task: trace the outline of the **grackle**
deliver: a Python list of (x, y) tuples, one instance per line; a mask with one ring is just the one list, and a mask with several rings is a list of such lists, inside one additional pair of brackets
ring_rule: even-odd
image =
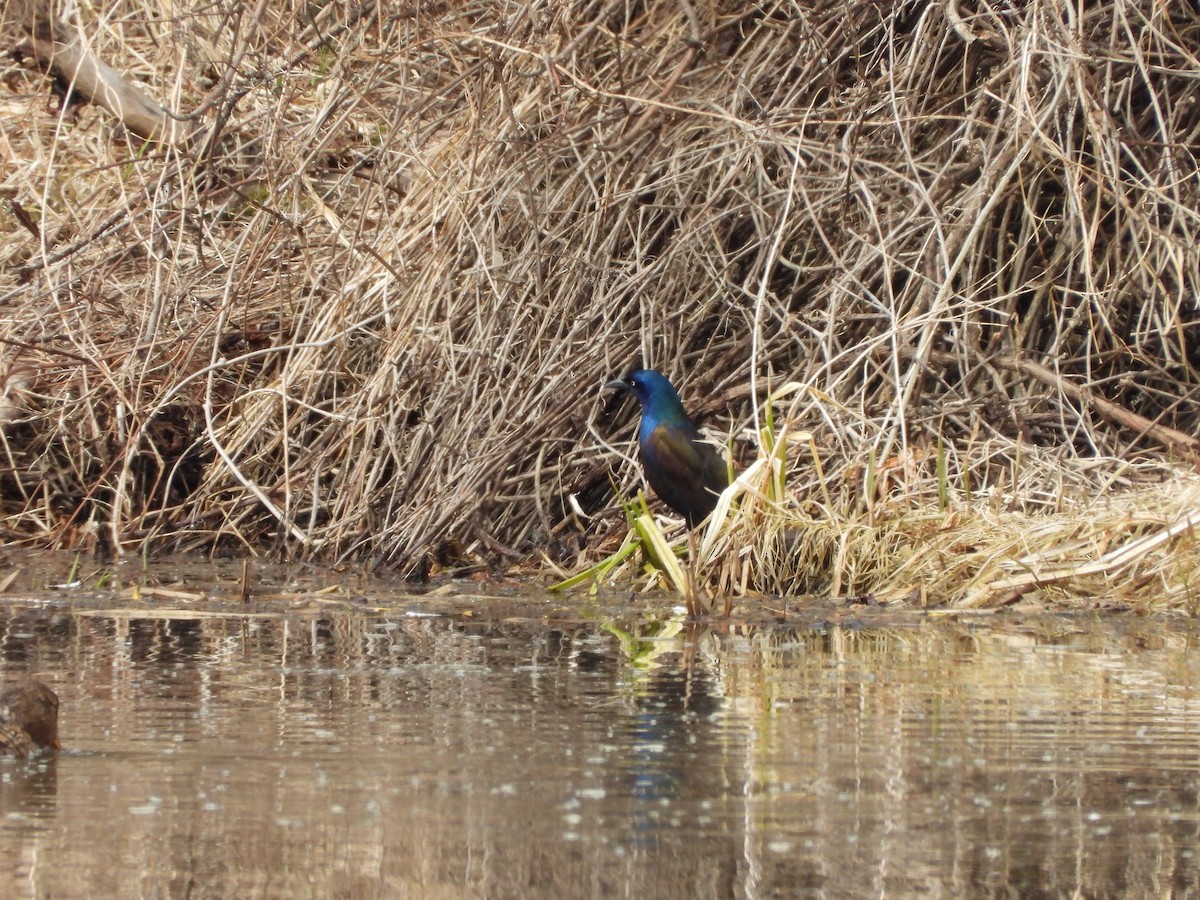
[(687, 416), (677, 392), (668, 379), (657, 371), (641, 369), (632, 372), (622, 379), (609, 381), (604, 387), (629, 392), (640, 402), (642, 415), (639, 433), (639, 452), (647, 480), (658, 496), (672, 509), (686, 518), (689, 527), (693, 528), (714, 510), (719, 494), (729, 483), (727, 465), (714, 447), (704, 439), (695, 425)]

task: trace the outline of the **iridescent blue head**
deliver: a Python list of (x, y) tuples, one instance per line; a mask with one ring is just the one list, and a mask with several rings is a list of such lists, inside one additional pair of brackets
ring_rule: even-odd
[(607, 382), (604, 388), (623, 390), (637, 398), (642, 408), (640, 435), (644, 437), (660, 425), (689, 422), (678, 393), (668, 379), (658, 371), (639, 368), (623, 378)]

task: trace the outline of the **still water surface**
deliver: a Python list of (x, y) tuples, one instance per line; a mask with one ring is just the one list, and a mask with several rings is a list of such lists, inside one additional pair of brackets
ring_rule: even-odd
[(155, 610), (29, 601), (0, 606), (0, 681), (34, 672), (60, 693), (63, 752), (28, 763), (0, 760), (0, 897), (759, 897), (1183, 895), (1200, 885), (1200, 631), (1176, 620), (994, 616), (885, 618), (830, 609), (786, 626), (688, 630), (632, 605), (617, 616), (429, 615), (429, 608), (397, 598), (391, 608)]

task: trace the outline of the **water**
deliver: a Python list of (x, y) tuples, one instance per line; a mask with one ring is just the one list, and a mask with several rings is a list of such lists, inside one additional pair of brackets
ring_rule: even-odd
[(819, 610), (788, 626), (689, 630), (633, 604), (614, 616), (512, 609), (488, 621), (485, 603), (460, 603), (456, 614), (428, 615), (428, 602), (395, 599), (391, 609), (315, 608), (285, 603), (172, 610), (35, 601), (0, 607), (0, 679), (36, 672), (60, 693), (63, 752), (31, 762), (0, 761), (0, 897), (754, 897), (1183, 895), (1200, 885), (1200, 661), (1192, 648), (1200, 632), (1187, 622), (1127, 618), (942, 617)]

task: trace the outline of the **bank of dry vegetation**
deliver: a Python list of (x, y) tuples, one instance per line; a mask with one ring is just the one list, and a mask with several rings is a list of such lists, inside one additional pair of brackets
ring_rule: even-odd
[[(20, 54), (3, 62), (0, 309), (3, 537), (11, 543), (160, 550), (209, 550), (370, 559), (419, 573), (441, 564), (551, 560), (572, 571), (610, 552), (626, 527), (612, 488), (631, 494), (640, 476), (629, 462), (632, 408), (598, 392), (603, 380), (641, 363), (667, 371), (708, 426), (730, 436), (739, 466), (758, 466), (730, 526), (707, 542), (703, 578), (719, 591), (802, 591), (992, 606), (1025, 596), (1191, 606), (1199, 557), (1190, 523), (1200, 506), (1197, 369), (1200, 17), (1194, 5), (1151, 0), (906, 3), (597, 2), (197, 5), (132, 1), (85, 7), (63, 27), (180, 119), (169, 143), (142, 143), (102, 106), (53, 99), (45, 59)], [(11, 3), (4, 36), (15, 47), (25, 33)], [(774, 448), (761, 446), (769, 407)]]

